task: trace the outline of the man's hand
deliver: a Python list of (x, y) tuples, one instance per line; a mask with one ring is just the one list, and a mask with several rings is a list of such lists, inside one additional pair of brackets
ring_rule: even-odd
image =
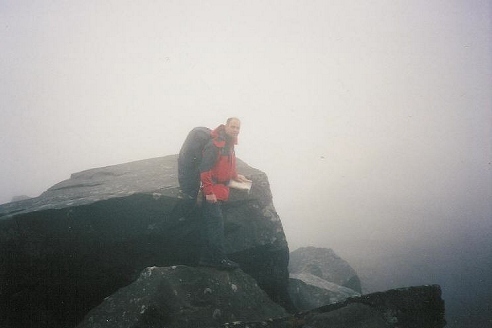
[(216, 195), (214, 194), (207, 194), (209, 195), (205, 195), (206, 201), (210, 203), (216, 203), (217, 201)]
[(252, 180), (247, 179), (244, 175), (238, 174), (236, 179), (235, 180), (239, 182), (252, 182)]

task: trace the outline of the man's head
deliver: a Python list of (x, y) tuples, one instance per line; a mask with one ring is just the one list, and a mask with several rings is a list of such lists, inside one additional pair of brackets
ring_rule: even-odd
[(241, 124), (239, 119), (235, 117), (232, 117), (227, 119), (225, 127), (225, 131), (226, 135), (232, 138), (236, 138), (238, 135), (240, 131), (240, 126)]

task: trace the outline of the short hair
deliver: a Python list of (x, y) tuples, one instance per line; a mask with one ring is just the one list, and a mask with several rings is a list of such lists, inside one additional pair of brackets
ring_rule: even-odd
[(235, 117), (229, 117), (226, 121), (226, 125), (230, 125), (228, 124), (233, 120), (238, 120), (236, 121), (241, 122), (239, 118)]

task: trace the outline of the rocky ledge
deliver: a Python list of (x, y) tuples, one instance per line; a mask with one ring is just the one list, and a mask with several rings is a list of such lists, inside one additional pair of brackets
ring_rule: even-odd
[[(45, 328), (72, 327), (209, 327), (237, 325), (252, 327), (328, 327), (363, 327), (442, 327), (444, 307), (438, 286), (425, 286), (360, 296), (360, 282), (354, 271), (331, 253), (315, 251), (316, 257), (334, 259), (340, 269), (335, 271), (318, 259), (307, 264), (301, 259), (289, 281), (289, 250), (280, 219), (275, 210), (267, 176), (262, 172), (238, 160), (238, 170), (254, 181), (251, 192), (232, 190), (230, 201), (224, 204), (226, 250), (230, 258), (240, 264), (241, 270), (228, 272), (196, 267), (200, 246), (199, 232), (202, 226), (199, 206), (191, 206), (179, 197), (177, 178), (177, 155), (173, 155), (79, 172), (57, 184), (38, 197), (0, 205), (0, 326), (7, 328), (34, 327)], [(306, 301), (310, 293), (316, 294), (315, 300)], [(295, 306), (290, 297), (296, 297)]]

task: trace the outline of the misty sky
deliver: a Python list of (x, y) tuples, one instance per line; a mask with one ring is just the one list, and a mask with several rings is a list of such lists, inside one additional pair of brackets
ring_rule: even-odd
[(410, 244), (447, 242), (457, 236), (490, 234), (492, 228), (491, 189), (492, 59), (491, 1), (195, 1), (0, 1), (0, 203), (9, 202), (14, 195), (35, 196), (77, 171), (177, 153), (188, 131), (195, 126), (215, 127), (231, 115), (243, 119), (237, 157), (268, 174), (274, 197), (291, 249), (303, 246), (343, 247), (352, 241), (385, 240)]

